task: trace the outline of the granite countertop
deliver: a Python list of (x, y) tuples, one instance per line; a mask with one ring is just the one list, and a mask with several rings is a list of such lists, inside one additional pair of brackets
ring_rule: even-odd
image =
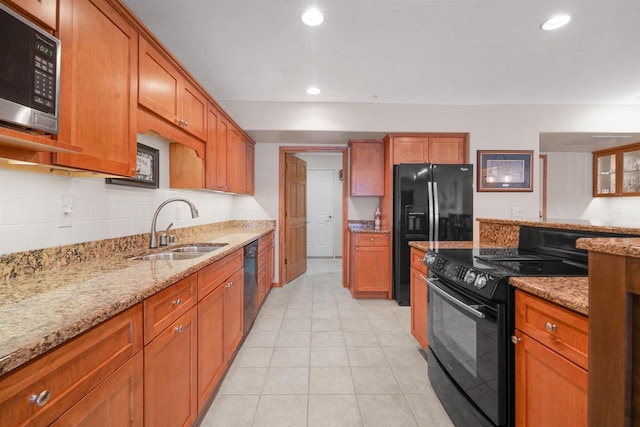
[(631, 257), (640, 258), (640, 238), (582, 238), (577, 240), (576, 245), (578, 248), (598, 252)]
[(505, 219), (483, 218), (477, 218), (477, 222), (509, 225), (528, 226), (549, 228), (609, 233), (626, 234), (640, 236), (640, 222), (622, 221), (589, 220), (571, 219)]
[(391, 233), (391, 229), (384, 229), (384, 228), (377, 230), (374, 227), (366, 225), (357, 225), (349, 224), (348, 228), (351, 232), (356, 233), (368, 233), (387, 234)]
[[(87, 261), (0, 282), (0, 375), (4, 374), (147, 298), (192, 273), (238, 249), (273, 230), (274, 226), (258, 226), (233, 228), (199, 234), (174, 246), (183, 246), (188, 243), (227, 243), (219, 249), (199, 257), (185, 260), (132, 261), (125, 258), (149, 251), (140, 250), (128, 253), (116, 253), (107, 258)], [(171, 249), (162, 247), (158, 252)]]
[[(508, 283), (517, 288), (523, 290), (564, 307), (588, 316), (588, 277), (542, 277), (524, 276), (522, 277), (511, 277)], [(431, 249), (463, 249), (486, 248), (497, 247), (494, 245), (468, 241), (449, 241), (431, 242), (427, 241), (419, 242), (411, 241), (409, 246), (425, 251)], [(588, 241), (599, 240), (617, 240), (615, 239), (588, 239)], [(635, 239), (638, 244), (638, 249), (640, 254), (640, 239)], [(629, 239), (619, 239), (622, 240), (631, 240)]]

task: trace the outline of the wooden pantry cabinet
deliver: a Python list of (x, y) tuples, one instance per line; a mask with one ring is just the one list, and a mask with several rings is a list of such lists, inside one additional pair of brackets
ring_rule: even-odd
[(108, 0), (59, 0), (59, 36), (62, 46), (60, 97), (60, 132), (57, 140), (82, 148), (82, 154), (54, 153), (52, 159), (53, 164), (68, 167), (124, 176), (135, 176), (137, 165), (136, 117), (138, 74), (138, 35), (136, 30), (122, 14)]
[(391, 298), (391, 269), (388, 261), (390, 257), (390, 235), (386, 233), (356, 233), (352, 231), (349, 266), (349, 281), (351, 294), (355, 298)]
[(638, 143), (612, 149), (598, 151), (593, 153), (593, 197), (602, 197), (640, 196), (640, 143)]
[[(3, 426), (31, 425), (75, 425), (76, 420), (90, 420), (98, 413), (114, 421), (111, 425), (118, 426), (131, 425), (128, 418), (126, 424), (116, 424), (114, 420), (122, 420), (121, 414), (127, 412), (133, 421), (141, 421), (143, 409), (142, 392), (142, 368), (140, 356), (143, 344), (143, 330), (142, 305), (138, 304), (106, 321), (22, 367), (0, 377), (0, 417)], [(126, 401), (126, 407), (113, 406)]]
[(384, 195), (384, 146), (382, 140), (349, 140), (350, 160), (350, 180), (351, 196), (380, 196)]
[(582, 315), (522, 291), (516, 289), (516, 329), (512, 339), (515, 346), (515, 376), (516, 425), (524, 427), (529, 426), (556, 425), (581, 427), (587, 425), (588, 406), (588, 319)]
[(423, 349), (426, 349), (428, 344), (427, 337), (427, 293), (428, 289), (427, 276), (427, 268), (423, 261), (425, 252), (411, 246), (410, 253), (410, 289), (411, 311), (411, 333)]

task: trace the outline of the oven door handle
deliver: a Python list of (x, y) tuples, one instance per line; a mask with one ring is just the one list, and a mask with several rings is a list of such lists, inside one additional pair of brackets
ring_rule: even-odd
[(470, 306), (466, 304), (458, 299), (452, 296), (445, 291), (440, 288), (435, 284), (433, 280), (427, 280), (427, 282), (430, 286), (431, 289), (435, 291), (441, 296), (450, 302), (461, 308), (471, 314), (481, 319), (485, 319), (485, 314), (479, 311), (478, 308), (484, 307), (482, 305), (478, 305)]

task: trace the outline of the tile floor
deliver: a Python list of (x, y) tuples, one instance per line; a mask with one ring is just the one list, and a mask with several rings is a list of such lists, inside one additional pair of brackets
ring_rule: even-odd
[(307, 272), (282, 288), (272, 289), (252, 329), (229, 370), (219, 392), (202, 423), (201, 427), (260, 427), (264, 426), (285, 427), (352, 427), (387, 427), (404, 426), (447, 427), (452, 425), (429, 384), (426, 371), (427, 365), (410, 333), (410, 307), (398, 307), (395, 302), (386, 300), (354, 300), (341, 283), (341, 260), (323, 259), (309, 259)]

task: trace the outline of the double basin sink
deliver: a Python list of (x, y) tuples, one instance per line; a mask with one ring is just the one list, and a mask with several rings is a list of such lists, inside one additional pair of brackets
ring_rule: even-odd
[(217, 250), (228, 244), (226, 243), (204, 243), (202, 244), (196, 244), (184, 246), (162, 252), (148, 254), (127, 258), (129, 260), (142, 260), (146, 261), (161, 260), (184, 260), (196, 258)]

